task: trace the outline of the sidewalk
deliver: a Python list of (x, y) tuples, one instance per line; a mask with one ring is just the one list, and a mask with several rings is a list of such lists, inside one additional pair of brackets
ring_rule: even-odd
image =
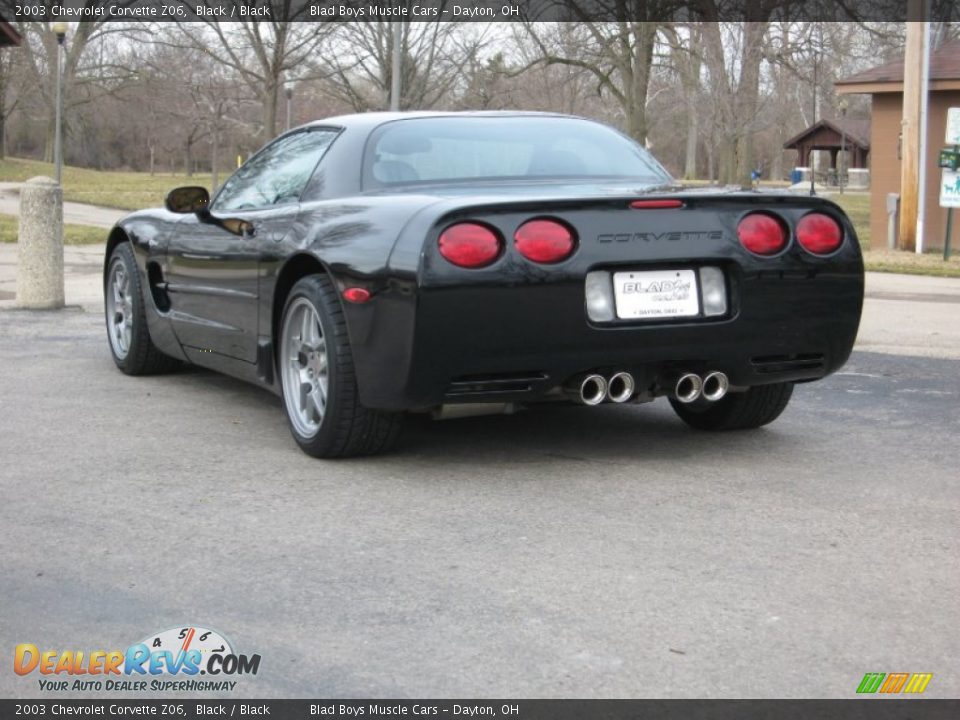
[(867, 273), (865, 303), (857, 344), (858, 350), (909, 355), (960, 359), (960, 278), (947, 278), (879, 273)]
[[(893, 354), (960, 359), (960, 279), (878, 273), (866, 273), (866, 298), (856, 348), (860, 350)], [(65, 246), (65, 297), (68, 305), (78, 305), (90, 312), (100, 313), (102, 309), (102, 274), (104, 245)], [(0, 244), (0, 310), (15, 307), (17, 244)]]
[[(107, 228), (111, 228), (119, 219), (127, 215), (130, 211), (107, 208), (79, 203), (66, 201), (63, 208), (63, 223), (68, 224), (76, 224)], [(21, 183), (9, 182), (0, 182), (0, 214), (19, 216), (20, 208), (19, 192)]]

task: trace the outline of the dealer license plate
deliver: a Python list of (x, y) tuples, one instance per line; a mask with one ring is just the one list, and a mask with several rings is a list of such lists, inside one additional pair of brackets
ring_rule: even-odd
[(614, 273), (613, 280), (617, 316), (621, 319), (655, 319), (696, 316), (700, 314), (698, 289), (695, 271), (688, 269), (623, 272)]

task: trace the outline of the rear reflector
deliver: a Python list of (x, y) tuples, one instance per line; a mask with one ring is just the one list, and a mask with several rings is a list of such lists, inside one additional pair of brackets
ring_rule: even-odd
[(683, 202), (675, 199), (659, 199), (657, 200), (637, 200), (630, 203), (629, 207), (633, 209), (666, 209), (683, 207)]
[(786, 247), (787, 241), (787, 233), (783, 223), (773, 216), (763, 213), (753, 213), (744, 217), (740, 222), (737, 229), (738, 237), (742, 245), (749, 251), (758, 255), (767, 256), (776, 255)]
[(373, 297), (368, 289), (360, 287), (351, 287), (345, 289), (342, 293), (343, 298), (349, 302), (357, 304), (367, 303)]
[(520, 226), (514, 236), (515, 245), (519, 253), (531, 261), (544, 264), (558, 263), (568, 258), (573, 252), (576, 246), (576, 241), (573, 231), (566, 225), (558, 221), (550, 219), (535, 219), (527, 222)]
[(502, 242), (499, 234), (489, 227), (478, 223), (462, 222), (449, 227), (439, 236), (439, 249), (442, 256), (455, 265), (466, 268), (480, 268), (491, 264), (498, 258), (502, 250)]
[(797, 239), (801, 246), (809, 252), (815, 254), (829, 254), (837, 250), (842, 242), (843, 233), (839, 225), (832, 217), (818, 213), (811, 213), (802, 217), (797, 225), (796, 230)]

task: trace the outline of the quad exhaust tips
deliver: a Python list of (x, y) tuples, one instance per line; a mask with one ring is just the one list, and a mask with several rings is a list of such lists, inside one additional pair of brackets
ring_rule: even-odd
[(718, 371), (712, 371), (702, 378), (696, 374), (688, 373), (681, 375), (676, 382), (673, 395), (678, 401), (686, 404), (691, 403), (702, 397), (705, 400), (712, 402), (718, 401), (726, 395), (730, 387), (729, 380), (725, 373)]

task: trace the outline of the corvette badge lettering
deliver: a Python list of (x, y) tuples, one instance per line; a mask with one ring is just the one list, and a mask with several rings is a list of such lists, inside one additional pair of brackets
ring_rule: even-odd
[(644, 232), (616, 234), (603, 234), (598, 236), (597, 241), (601, 243), (624, 243), (632, 241), (642, 241), (646, 242), (661, 241), (697, 241), (720, 240), (724, 237), (722, 231), (716, 230), (712, 231), (669, 231), (661, 233)]

